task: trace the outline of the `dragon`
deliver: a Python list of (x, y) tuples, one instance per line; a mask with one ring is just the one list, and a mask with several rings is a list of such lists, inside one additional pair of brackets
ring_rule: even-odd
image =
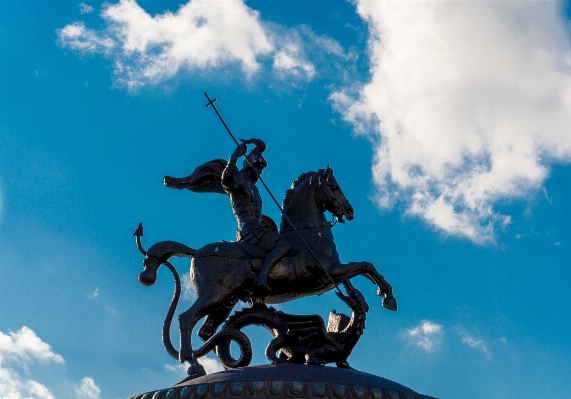
[[(294, 363), (307, 363), (311, 365), (323, 365), (327, 363), (335, 363), (337, 367), (350, 368), (347, 360), (364, 331), (366, 317), (369, 307), (360, 291), (355, 288), (349, 280), (345, 278), (343, 282), (347, 295), (336, 292), (337, 296), (351, 308), (352, 313), (351, 317), (334, 310), (330, 312), (327, 329), (322, 317), (318, 315), (292, 315), (261, 304), (239, 311), (229, 318), (221, 330), (238, 331), (249, 325), (259, 325), (267, 328), (274, 337), (266, 349), (266, 357), (273, 363), (289, 362)], [(216, 352), (225, 367), (231, 366), (230, 362), (226, 363), (225, 359), (230, 359), (230, 341), (226, 340), (218, 344)]]

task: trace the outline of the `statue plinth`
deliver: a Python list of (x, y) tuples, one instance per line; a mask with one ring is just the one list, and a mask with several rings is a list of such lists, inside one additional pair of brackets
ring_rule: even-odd
[(344, 399), (435, 399), (426, 395), (420, 394), (409, 388), (390, 380), (366, 373), (354, 370), (321, 366), (317, 366), (290, 364), (279, 364), (237, 368), (207, 375), (166, 388), (133, 396), (129, 399), (223, 399), (246, 398), (264, 399), (269, 398)]

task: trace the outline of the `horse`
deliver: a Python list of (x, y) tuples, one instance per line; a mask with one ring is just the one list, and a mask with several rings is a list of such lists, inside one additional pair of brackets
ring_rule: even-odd
[[(330, 212), (340, 224), (354, 219), (354, 211), (334, 176), (332, 168), (327, 168), (302, 174), (285, 193), (280, 233), (291, 245), (290, 253), (271, 269), (268, 281), (271, 291), (261, 300), (266, 303), (282, 303), (306, 296), (324, 293), (343, 281), (361, 274), (378, 286), (377, 295), (383, 296), (382, 306), (390, 310), (397, 311), (397, 303), (392, 294), (392, 287), (376, 269), (372, 263), (366, 261), (341, 263), (332, 232), (333, 224), (325, 219), (325, 211)], [(169, 336), (170, 324), (179, 298), (173, 298), (163, 330), (163, 340), (168, 353), (182, 362), (190, 362), (189, 375), (193, 368), (201, 368), (196, 359), (213, 346), (204, 344), (196, 353), (192, 348), (191, 339), (192, 331), (200, 319), (207, 317), (198, 334), (203, 340), (208, 341), (230, 314), (238, 300), (249, 301), (254, 305), (257, 297), (252, 281), (261, 269), (264, 254), (251, 244), (233, 241), (224, 241), (208, 244), (197, 250), (173, 241), (166, 241), (155, 244), (144, 253), (137, 236), (139, 248), (146, 256), (143, 262), (144, 269), (138, 280), (147, 287), (156, 283), (157, 269), (164, 263), (175, 273), (174, 268), (167, 262), (171, 256), (192, 257), (190, 272), (192, 282), (196, 290), (197, 298), (191, 307), (179, 315), (180, 353), (174, 349)]]

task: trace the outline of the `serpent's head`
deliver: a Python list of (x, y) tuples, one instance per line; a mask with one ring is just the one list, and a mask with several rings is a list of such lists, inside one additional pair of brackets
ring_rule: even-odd
[(343, 284), (346, 290), (348, 295), (344, 295), (336, 291), (337, 296), (351, 308), (354, 312), (364, 314), (369, 311), (369, 307), (364, 297), (360, 291), (353, 286), (349, 279), (344, 279)]

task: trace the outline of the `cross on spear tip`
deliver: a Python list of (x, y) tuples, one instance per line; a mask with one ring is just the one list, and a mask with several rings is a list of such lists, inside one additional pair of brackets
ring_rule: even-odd
[(206, 108), (207, 108), (215, 102), (218, 100), (215, 98), (211, 100), (209, 98), (206, 92), (204, 93), (206, 96), (210, 101), (206, 104)]
[[(284, 213), (282, 208), (270, 189), (265, 182), (261, 176), (259, 176), (259, 179), (269, 194), (276, 205), (279, 209), (283, 217), (289, 224), (321, 268), (330, 281), (334, 286), (339, 293), (343, 295), (342, 291), (340, 289), (326, 269), (321, 263), (317, 256), (307, 243), (293, 224), (289, 217)], [(219, 118), (236, 145), (240, 145), (240, 144), (228, 126), (219, 112), (215, 104), (214, 104), (217, 100), (216, 98), (212, 99), (209, 96), (205, 91), (204, 94), (209, 102), (205, 106), (207, 109), (210, 105), (216, 113)], [(252, 166), (249, 159), (245, 157), (246, 161)]]

